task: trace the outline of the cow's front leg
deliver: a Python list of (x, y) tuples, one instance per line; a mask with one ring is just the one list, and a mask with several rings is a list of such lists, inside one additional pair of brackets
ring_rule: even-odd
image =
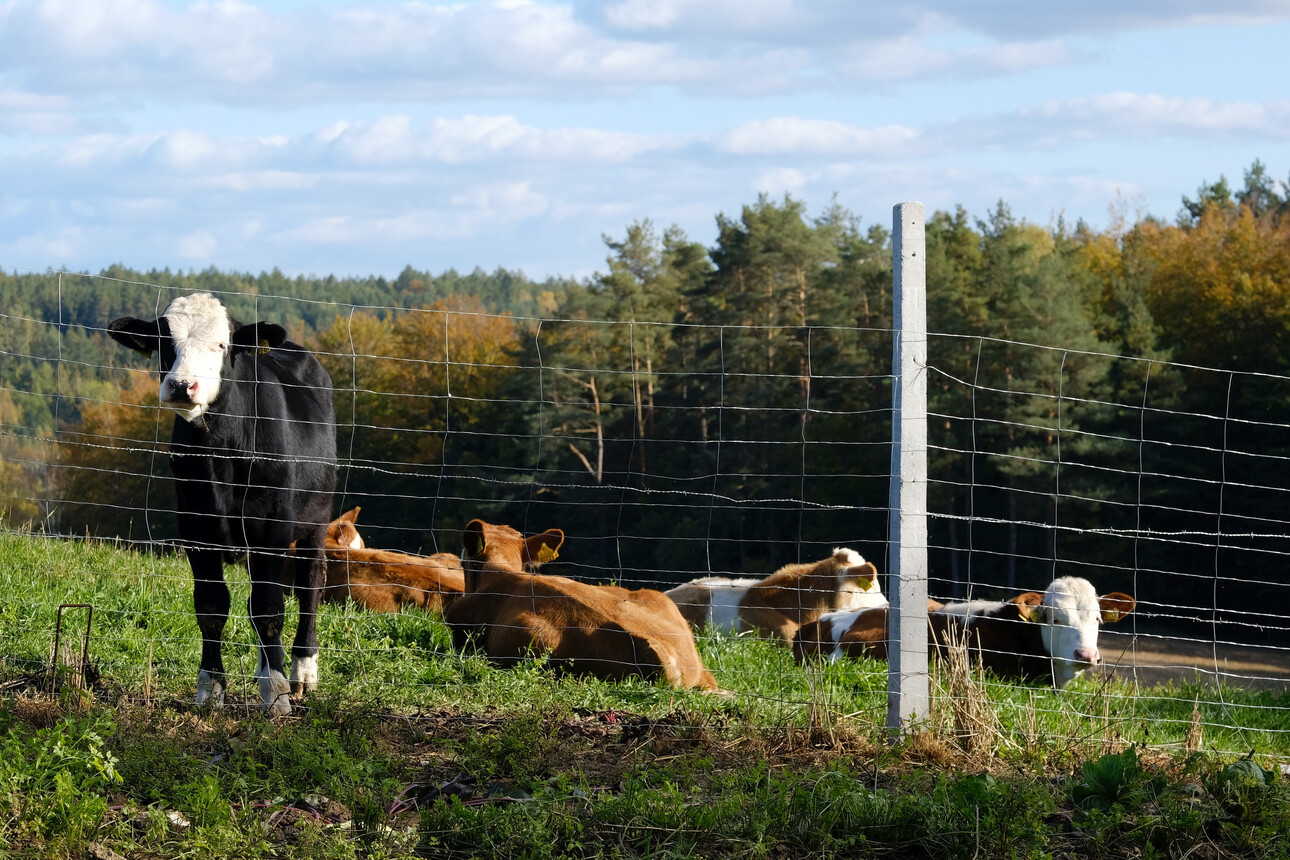
[(318, 677), (318, 657), (317, 614), (321, 592), (325, 582), (325, 570), (326, 560), (323, 544), (327, 530), (323, 525), (317, 532), (297, 541), (295, 592), (299, 605), (299, 620), (293, 646), (290, 685), (293, 694), (298, 695), (317, 689)]
[(285, 674), (284, 653), (281, 636), (284, 624), (284, 599), (281, 578), (281, 556), (252, 552), (249, 561), (251, 587), (248, 608), (259, 646), (259, 661), (256, 675), (264, 708), (273, 714), (286, 715), (291, 713), (290, 688)]
[(224, 577), (222, 552), (190, 549), (187, 554), (194, 577), (194, 611), (202, 637), (202, 648), (195, 701), (199, 705), (222, 706), (224, 702), (226, 680), (221, 651), (223, 630), (226, 624), (230, 607), (230, 595)]

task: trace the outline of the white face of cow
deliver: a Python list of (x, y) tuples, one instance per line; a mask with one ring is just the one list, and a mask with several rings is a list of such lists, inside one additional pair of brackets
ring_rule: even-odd
[(1102, 661), (1097, 645), (1102, 615), (1098, 596), (1092, 584), (1082, 578), (1064, 577), (1054, 580), (1044, 595), (1043, 604), (1035, 613), (1035, 621), (1043, 624), (1042, 635), (1045, 647), (1052, 659), (1055, 686), (1063, 687), (1079, 672)]
[[(226, 308), (210, 294), (194, 294), (176, 298), (171, 302), (163, 316), (169, 326), (170, 344), (175, 357), (168, 368), (164, 368), (160, 383), (159, 396), (161, 404), (173, 409), (190, 422), (198, 422), (219, 393), (221, 372), (232, 334), (232, 325)], [(163, 361), (169, 357), (170, 350), (162, 346)]]
[(835, 564), (838, 586), (837, 609), (853, 610), (887, 605), (887, 600), (883, 595), (878, 581), (876, 568), (865, 560), (858, 552), (847, 548), (835, 548), (831, 557)]

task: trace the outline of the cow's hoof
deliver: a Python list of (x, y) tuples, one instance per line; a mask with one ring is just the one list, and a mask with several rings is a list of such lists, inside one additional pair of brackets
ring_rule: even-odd
[(291, 706), (289, 698), (290, 686), (287, 680), (281, 672), (270, 669), (262, 672), (258, 677), (259, 689), (264, 708), (268, 712), (279, 715), (285, 715), (291, 713)]
[(263, 706), (265, 712), (272, 716), (289, 716), (292, 712), (292, 706), (289, 695), (283, 694), (276, 698), (273, 702), (265, 702)]
[(318, 656), (294, 658), (293, 663), (290, 682), (290, 688), (293, 695), (302, 695), (306, 692), (311, 692), (317, 689), (318, 683)]
[(223, 683), (217, 679), (209, 672), (201, 670), (198, 677), (195, 704), (199, 706), (207, 706), (218, 709), (224, 705), (225, 692)]

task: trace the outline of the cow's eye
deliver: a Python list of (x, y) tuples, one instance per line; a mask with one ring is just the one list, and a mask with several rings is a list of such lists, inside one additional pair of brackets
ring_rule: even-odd
[(226, 343), (220, 343), (218, 346), (219, 350), (224, 351), (228, 348)]

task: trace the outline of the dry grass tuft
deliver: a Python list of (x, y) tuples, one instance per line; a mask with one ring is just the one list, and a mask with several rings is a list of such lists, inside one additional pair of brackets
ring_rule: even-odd
[(956, 768), (965, 764), (963, 753), (956, 748), (946, 743), (940, 733), (930, 730), (915, 730), (907, 735), (908, 743), (905, 749), (905, 760), (947, 768)]
[(9, 710), (17, 721), (34, 729), (44, 729), (54, 727), (66, 713), (66, 709), (57, 699), (41, 696), (34, 698), (22, 694), (6, 702), (0, 700), (0, 709)]
[(1188, 753), (1200, 751), (1203, 741), (1203, 731), (1198, 696), (1195, 701), (1184, 737), (1184, 748)]
[(983, 687), (973, 678), (965, 634), (951, 626), (946, 632), (947, 648), (945, 673), (949, 704), (955, 740), (969, 756), (991, 756), (1003, 731), (997, 712), (988, 699)]
[(1025, 715), (1025, 735), (1026, 751), (1032, 755), (1038, 752), (1040, 743), (1035, 693), (1031, 691), (1028, 697), (1028, 705)]

